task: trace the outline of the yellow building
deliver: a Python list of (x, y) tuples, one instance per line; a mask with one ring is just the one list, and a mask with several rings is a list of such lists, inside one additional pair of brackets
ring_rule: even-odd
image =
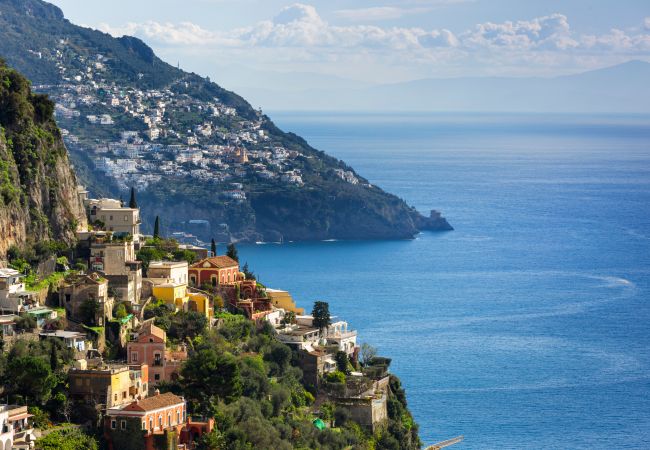
[(199, 312), (206, 316), (206, 318), (211, 319), (214, 313), (209, 297), (204, 294), (198, 293), (192, 293), (188, 293), (189, 301), (189, 309), (195, 311)]
[(158, 285), (154, 285), (152, 292), (154, 297), (168, 305), (173, 305), (176, 309), (185, 310), (188, 301), (187, 288), (187, 284), (171, 283), (166, 283)]
[(267, 288), (266, 293), (271, 300), (274, 307), (283, 309), (287, 311), (291, 311), (298, 315), (304, 315), (304, 308), (298, 308), (290, 293), (286, 291)]
[(152, 293), (154, 297), (168, 305), (173, 305), (176, 310), (188, 311), (189, 310), (199, 312), (209, 319), (213, 318), (213, 311), (210, 299), (206, 294), (198, 293), (188, 292), (186, 284), (170, 283), (159, 284), (153, 286)]

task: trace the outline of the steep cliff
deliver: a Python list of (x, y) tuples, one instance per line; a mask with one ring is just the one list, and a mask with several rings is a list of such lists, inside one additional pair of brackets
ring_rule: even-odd
[(76, 190), (76, 178), (69, 163), (67, 151), (63, 143), (60, 132), (52, 116), (54, 105), (46, 96), (32, 93), (28, 80), (0, 60), (0, 259), (4, 258), (8, 249), (13, 245), (20, 246), (46, 240), (58, 240), (70, 243), (74, 240), (74, 232), (77, 226), (85, 226), (86, 218)]

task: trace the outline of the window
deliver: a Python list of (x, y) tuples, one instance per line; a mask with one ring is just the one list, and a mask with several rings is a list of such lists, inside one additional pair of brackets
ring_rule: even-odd
[(180, 411), (177, 411), (176, 415), (177, 415), (176, 419), (177, 423), (180, 423)]
[(111, 420), (111, 429), (115, 429), (117, 428), (117, 424), (116, 420)]
[(156, 374), (155, 373), (154, 378), (156, 381), (160, 380), (160, 374)]
[(127, 222), (128, 221), (128, 217), (126, 216), (124, 216), (124, 222)]
[(113, 219), (113, 215), (110, 215), (109, 218), (110, 221), (114, 220)]
[(153, 430), (153, 420), (151, 417), (149, 420), (149, 426), (150, 430)]
[(65, 299), (66, 303), (69, 303), (71, 300), (71, 294), (65, 294)]
[(212, 276), (211, 279), (212, 286), (216, 286), (217, 284), (217, 280), (216, 276)]
[(163, 428), (163, 416), (161, 415), (159, 415), (159, 419), (158, 424), (159, 422), (159, 428)]
[(118, 398), (117, 392), (115, 395), (114, 393), (114, 401), (117, 402)]
[(128, 392), (124, 391), (123, 392), (122, 398), (125, 399), (127, 398), (127, 393)]
[(146, 430), (146, 421), (142, 421), (142, 430)]
[(171, 413), (168, 413), (168, 417), (167, 418), (168, 420), (167, 425), (170, 426), (171, 424)]
[(137, 362), (138, 360), (138, 353), (136, 352), (132, 352), (132, 362)]
[(192, 275), (190, 277), (190, 282), (192, 285), (196, 285), (196, 276)]
[(126, 429), (126, 422), (127, 421), (123, 420), (121, 422), (121, 429), (124, 430)]

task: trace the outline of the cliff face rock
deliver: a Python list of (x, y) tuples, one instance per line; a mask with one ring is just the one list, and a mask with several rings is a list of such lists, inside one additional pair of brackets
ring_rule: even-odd
[(23, 76), (0, 61), (0, 260), (12, 245), (20, 246), (46, 240), (58, 240), (70, 243), (74, 241), (76, 228), (86, 225), (85, 213), (77, 194), (77, 181), (69, 163), (67, 151), (63, 143), (60, 132), (52, 117), (54, 104), (45, 96), (32, 93), (29, 83)]

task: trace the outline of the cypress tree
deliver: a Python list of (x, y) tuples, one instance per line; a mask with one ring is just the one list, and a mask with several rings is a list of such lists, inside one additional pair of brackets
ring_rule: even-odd
[(135, 190), (132, 186), (131, 191), (131, 192), (129, 204), (129, 208), (138, 208), (137, 202), (136, 201), (136, 197)]
[(159, 216), (156, 216), (154, 225), (153, 236), (154, 239), (158, 239), (160, 236), (160, 221)]
[(226, 255), (232, 259), (238, 262), (239, 262), (237, 249), (233, 243), (232, 243), (228, 245)]
[(213, 237), (211, 240), (211, 250), (212, 256), (216, 256), (217, 254), (217, 246), (215, 241)]

